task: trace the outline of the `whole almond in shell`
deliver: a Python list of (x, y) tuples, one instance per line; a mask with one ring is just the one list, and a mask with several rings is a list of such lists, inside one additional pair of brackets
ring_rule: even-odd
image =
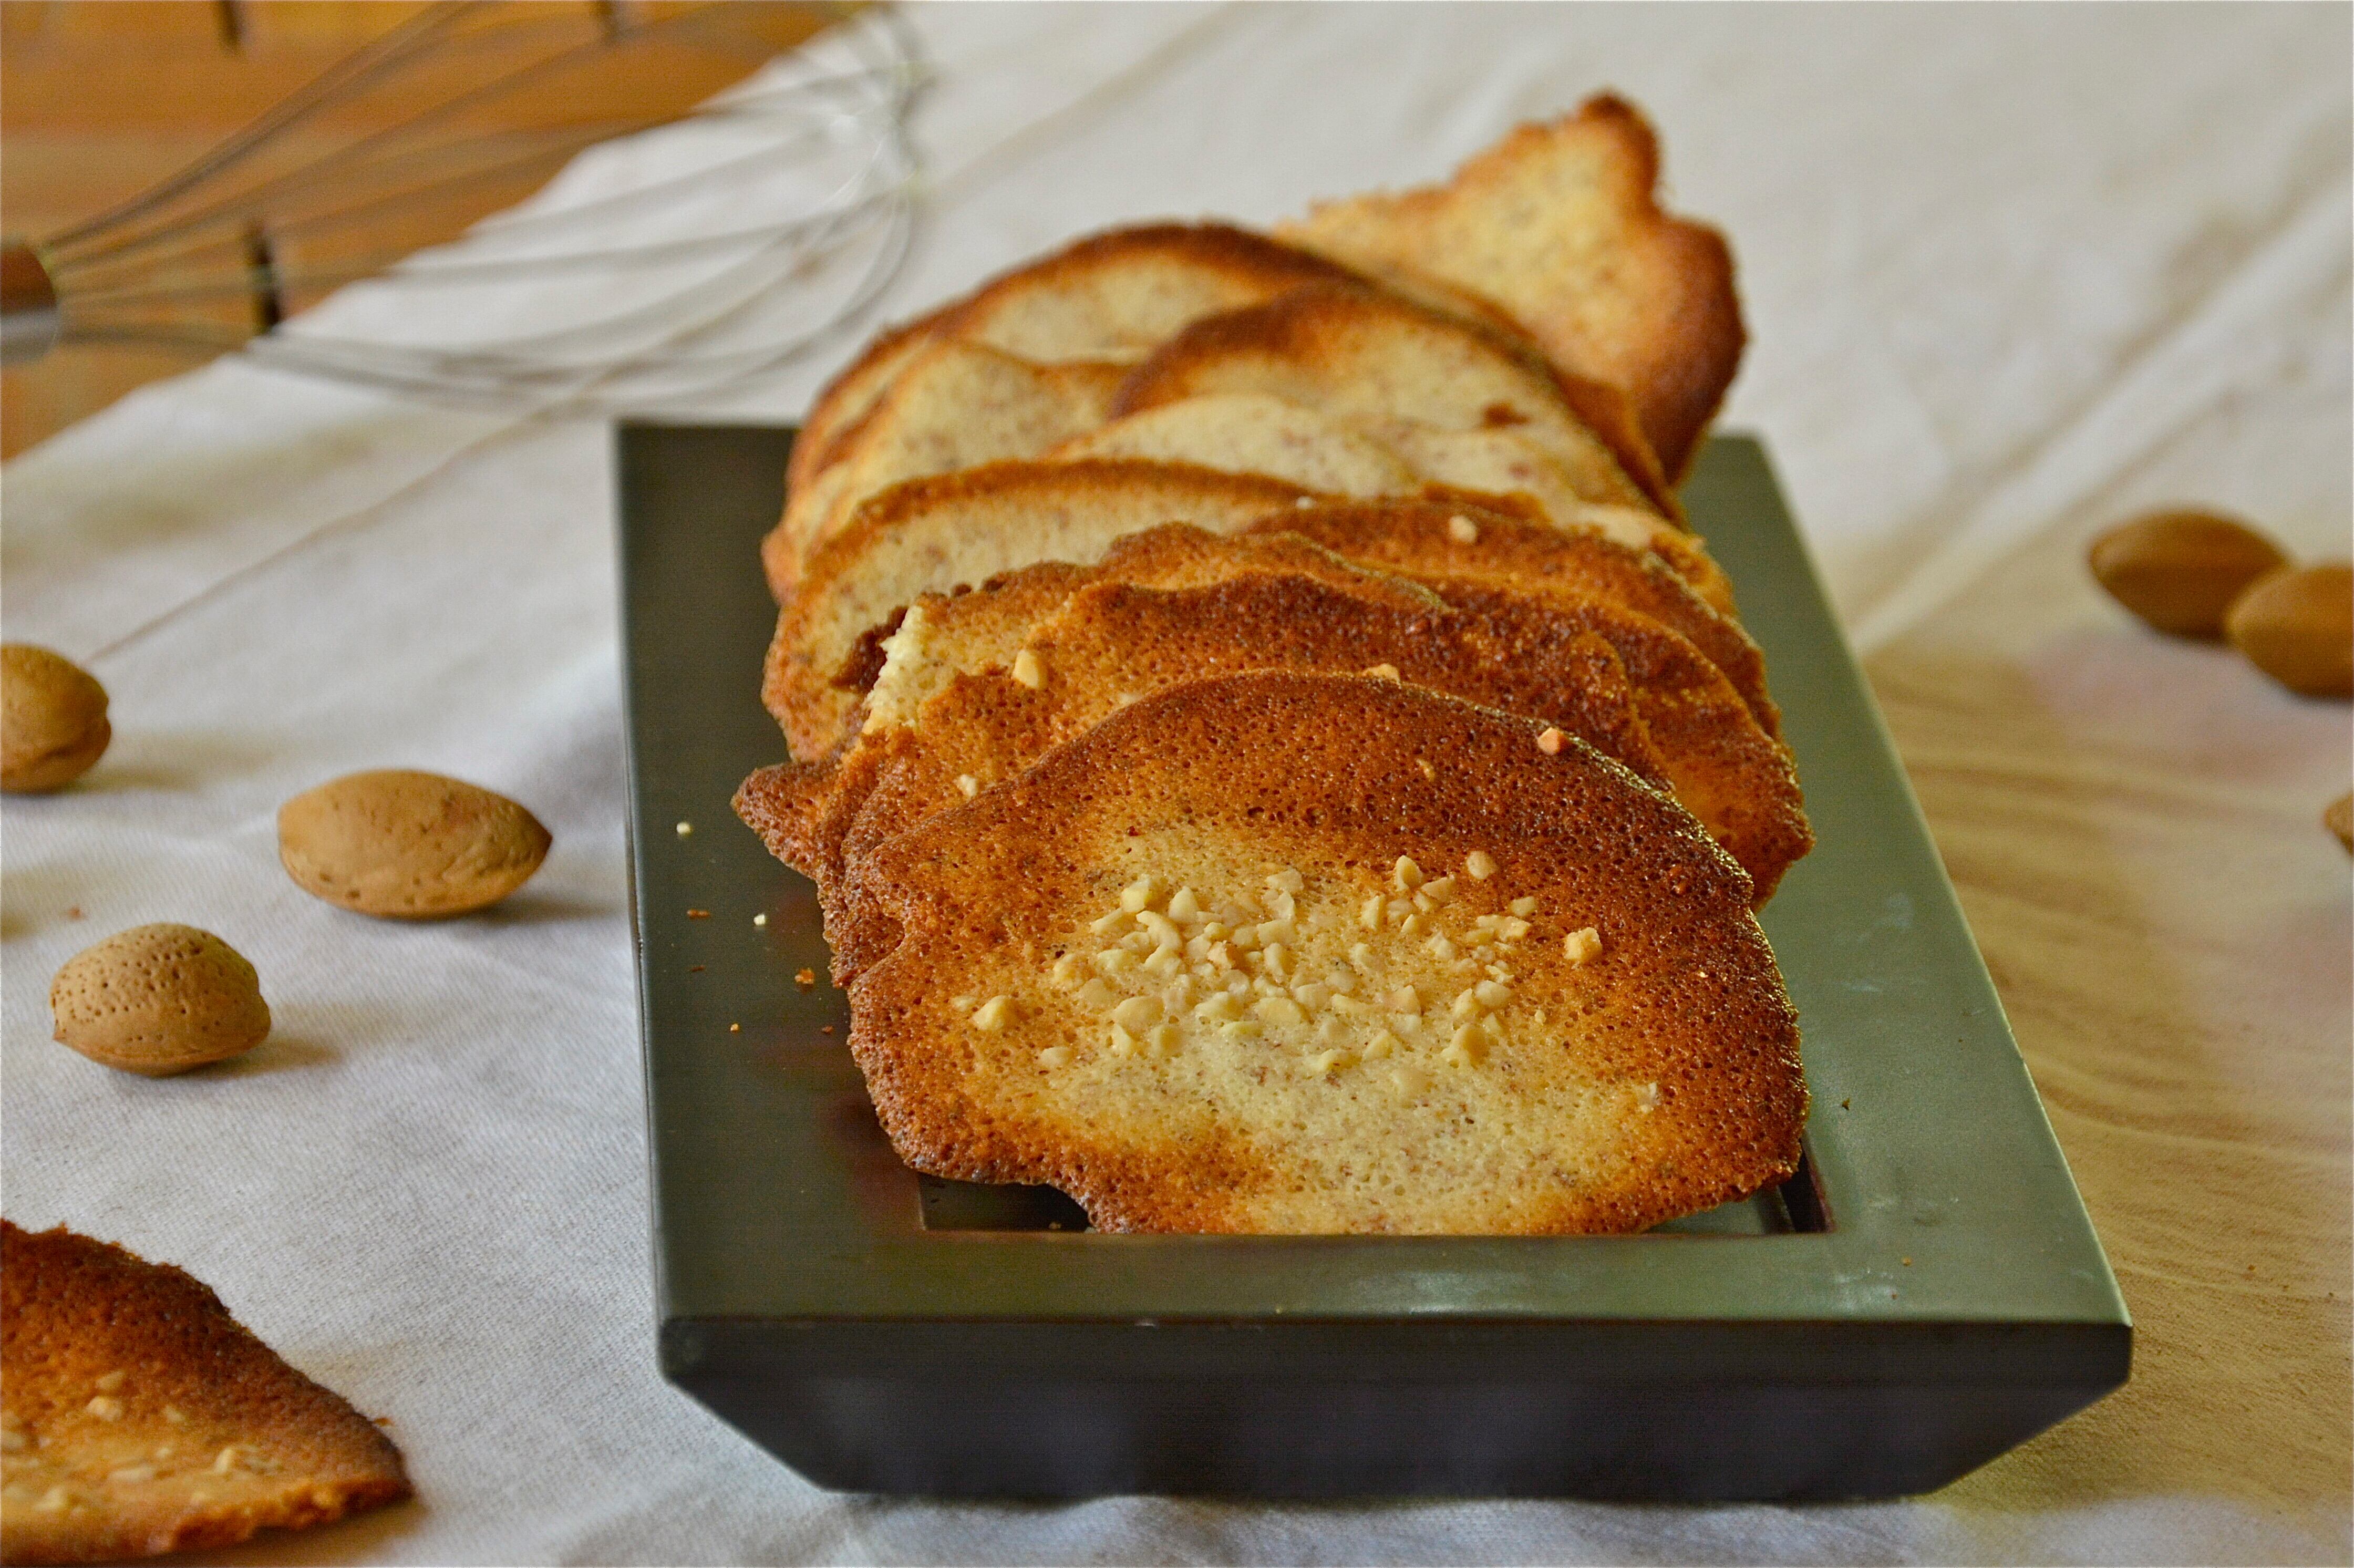
[(184, 925), (161, 923), (129, 928), (86, 949), (63, 965), (53, 979), (49, 996), (57, 1041), (105, 1065), (150, 1076), (169, 1075), (242, 1054), (263, 1041), (271, 1024), (253, 965), (216, 935)]
[(0, 644), (0, 789), (12, 793), (44, 792), (58, 789), (79, 777), (98, 760), (111, 741), (107, 693), (96, 679), (60, 654), (31, 644)]
[(2174, 636), (2221, 638), (2229, 607), (2253, 581), (2287, 562), (2281, 550), (2262, 535), (2228, 517), (2196, 510), (2153, 513), (2107, 531), (2094, 541), (2089, 553), (2090, 568), (2101, 586), (2131, 612), (2155, 629)]
[(489, 906), (516, 890), (539, 868), (551, 843), (550, 834), (527, 810), (509, 799), (460, 780), (416, 770), (377, 770), (346, 776), (294, 797), (281, 808), (279, 822), (281, 862), (298, 885), (323, 900), (377, 917), (421, 919), (456, 916)]
[(2288, 689), (2308, 696), (2354, 697), (2354, 567), (2341, 562), (2278, 570), (2258, 580), (2232, 606), (2225, 627), (2230, 640), (2249, 661)]

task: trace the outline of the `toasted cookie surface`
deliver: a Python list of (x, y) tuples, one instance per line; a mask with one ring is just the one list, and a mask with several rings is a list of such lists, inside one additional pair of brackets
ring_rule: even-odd
[(1425, 487), (1420, 499), (1459, 507), (1464, 504), (1505, 514), (1559, 532), (1596, 533), (1618, 542), (1648, 550), (1677, 575), (1711, 609), (1728, 620), (1738, 622), (1739, 615), (1730, 579), (1709, 554), (1702, 538), (1685, 530), (1655, 525), (1636, 526), (1642, 514), (1631, 509), (1586, 505), (1567, 520), (1548, 508), (1531, 494), (1517, 490), (1431, 484)]
[(1787, 868), (1810, 851), (1813, 841), (1797, 774), (1787, 749), (1764, 729), (1723, 674), (1689, 641), (1656, 621), (1604, 600), (1564, 594), (1534, 598), (1508, 586), (1440, 581), (1432, 584), (1453, 609), (1475, 620), (1511, 663), (1541, 660), (1564, 645), (1598, 636), (1618, 655), (1635, 694), (1636, 705), (1675, 796), (1752, 876), (1757, 907), (1770, 899)]
[(1675, 499), (1661, 486), (1645, 487), (1647, 463), (1624, 461), (1577, 412), (1559, 376), (1543, 358), (1505, 336), (1376, 289), (1326, 284), (1297, 289), (1261, 304), (1196, 321), (1137, 366), (1119, 390), (1112, 412), (1125, 416), (1185, 398), (1215, 394), (1258, 393), (1345, 419), (1398, 419), (1447, 432), (1504, 428), (1552, 455), (1579, 498), (1595, 503), (1645, 507), (1675, 515)]
[(1002, 462), (896, 486), (862, 505), (849, 526), (811, 554), (799, 582), (787, 590), (764, 674), (763, 699), (799, 756), (815, 758), (832, 748), (879, 662), (857, 662), (864, 644), (870, 652), (880, 638), (866, 637), (920, 596), (980, 583), (999, 573), (1042, 560), (1093, 562), (1117, 537), (1178, 520), (1217, 533), (1235, 533), (1261, 516), (1309, 498), (1299, 488), (1274, 480), (1131, 459), (1054, 464)]
[(926, 596), (910, 607), (898, 632), (885, 643), (886, 661), (866, 698), (863, 727), (869, 732), (917, 723), (918, 711), (954, 674), (1011, 665), (1034, 626), (1059, 612), (1076, 594), (1097, 585), (1111, 583), (1170, 589), (1213, 586), (1245, 577), (1302, 578), (1412, 620), (1446, 609), (1436, 591), (1385, 570), (1356, 563), (1313, 541), (1256, 524), (1247, 534), (1222, 535), (1184, 524), (1171, 524), (1120, 536), (1091, 566), (1043, 562), (993, 577), (974, 592)]
[(822, 391), (801, 425), (787, 464), (787, 494), (799, 492), (834, 452), (839, 435), (864, 416), (905, 366), (930, 343), (936, 326), (955, 308), (955, 302), (878, 333), (861, 355)]
[(1687, 530), (1647, 507), (1594, 501), (1582, 494), (1575, 476), (1557, 456), (1507, 426), (1452, 431), (1402, 419), (1367, 419), (1358, 428), (1381, 440), (1413, 468), (1425, 483), (1475, 493), (1524, 496), (1535, 502), (1553, 525), (1596, 530), (1636, 547), (1698, 549), (1698, 543)]
[(843, 452), (843, 437), (874, 409), (898, 377), (930, 346), (948, 340), (974, 344), (1038, 365), (1072, 361), (1130, 362), (1201, 316), (1254, 303), (1306, 282), (1352, 281), (1355, 275), (1329, 260), (1226, 224), (1132, 225), (1088, 237), (999, 276), (970, 295), (881, 336), (820, 396), (804, 425), (788, 473), (789, 488), (796, 495)]
[[(1385, 664), (1413, 683), (1543, 719), (1664, 781), (1752, 876), (1761, 906), (1812, 840), (1788, 753), (1762, 728), (1726, 678), (1691, 643), (1657, 621), (1560, 581), (1539, 598), (1500, 581), (1435, 581), (1447, 611), (1391, 605), (1380, 615), (1347, 587), (1269, 580), (1234, 544), (1204, 538), (1198, 548), (1213, 558), (1189, 595), (1109, 591), (1124, 563), (1108, 559), (1092, 574), (1098, 582), (1051, 618), (1023, 629), (1043, 608), (1026, 578), (1044, 576), (1049, 594), (1077, 586), (1075, 575), (1043, 567), (944, 605), (939, 621), (911, 615), (869, 700), (869, 730), (903, 726), (934, 732), (938, 747), (953, 747), (964, 705), (928, 705), (960, 674), (976, 676), (1001, 660), (1012, 686), (1071, 694), (1070, 725), (1084, 726), (1155, 687), (1236, 669), (1285, 665), (1351, 673)], [(975, 755), (946, 773), (992, 783), (1007, 770)], [(990, 683), (966, 683), (965, 697), (976, 700)]]
[(1633, 1230), (1758, 1189), (1795, 1168), (1806, 1107), (1794, 1016), (1748, 906), (1748, 879), (1671, 800), (1580, 743), (1542, 749), (1542, 726), (1383, 679), (1263, 672), (1176, 686), (1129, 706), (1007, 783), (878, 847), (863, 891), (897, 941), (853, 984), (853, 1045), (895, 1146), (917, 1168), (968, 1180), (1051, 1183), (1074, 1195), (1105, 1230), (1537, 1234)]
[(1738, 366), (1744, 335), (1729, 249), (1715, 230), (1668, 216), (1656, 203), (1659, 160), (1656, 136), (1639, 114), (1622, 100), (1604, 95), (1555, 122), (1525, 124), (1463, 165), (1447, 185), (1325, 203), (1278, 234), (1363, 270), (1428, 274), (1496, 301), (1530, 330), (1563, 368), (1628, 392), (1644, 431), (1671, 479), (1682, 476)]
[(1689, 577), (1648, 547), (1638, 549), (1596, 530), (1555, 528), (1506, 508), (1462, 500), (1389, 501), (1373, 506), (1328, 502), (1268, 516), (1253, 528), (1308, 537), (1353, 560), (1423, 581), (1490, 584), (1541, 596), (1564, 593), (1579, 599), (1599, 597), (1655, 620), (1691, 641), (1729, 679), (1768, 735), (1780, 736), (1779, 715), (1767, 692), (1762, 652), (1735, 620), (1706, 600)]
[(1731, 612), (1731, 598), (1720, 572), (1691, 533), (1648, 506), (1593, 503), (1583, 496), (1567, 464), (1507, 427), (1452, 431), (1399, 418), (1362, 415), (1345, 419), (1264, 393), (1244, 392), (1188, 397), (1118, 418), (1042, 454), (1044, 461), (1127, 456), (1278, 478), (1320, 493), (1363, 498), (1466, 493), (1524, 512), (1532, 503), (1543, 519), (1560, 528), (1602, 533), (1629, 546), (1654, 550), (1691, 580), (1697, 591)]
[[(779, 859), (819, 880), (837, 946), (835, 974), (845, 980), (855, 966), (843, 953), (837, 893), (845, 842), (876, 836), (857, 828), (879, 774), (902, 766), (897, 732), (915, 729), (935, 699), (960, 675), (1012, 667), (1032, 627), (1059, 612), (1073, 597), (1099, 583), (1118, 583), (1176, 588), (1222, 583), (1245, 575), (1303, 579), (1392, 612), (1413, 624), (1447, 608), (1436, 592), (1390, 574), (1354, 564), (1312, 542), (1279, 534), (1222, 536), (1185, 524), (1164, 524), (1113, 539), (1096, 566), (1045, 561), (993, 577), (977, 590), (919, 596), (885, 642), (889, 657), (864, 697), (857, 728), (824, 755), (759, 770), (737, 791), (736, 808)], [(1206, 650), (1189, 652), (1192, 657), (1232, 657)], [(1145, 683), (1157, 687), (1177, 678), (1164, 674)]]
[(797, 577), (800, 563), (809, 551), (842, 528), (860, 501), (902, 481), (960, 470), (1002, 459), (1029, 457), (1101, 423), (1122, 380), (1121, 366), (1093, 364), (1040, 365), (983, 345), (950, 339), (932, 343), (912, 357), (870, 409), (837, 438), (838, 453), (790, 496), (782, 519), (762, 546), (772, 586), (780, 592)]
[(1422, 482), (1417, 471), (1386, 445), (1312, 410), (1265, 394), (1235, 393), (1185, 398), (1111, 421), (1043, 455), (1049, 461), (1094, 457), (1119, 457), (1191, 463), (1228, 471), (1256, 473), (1293, 482), (1308, 490), (1351, 496), (1374, 496), (1414, 492)]
[(818, 879), (839, 980), (846, 980), (875, 951), (851, 891), (864, 853), (930, 814), (960, 804), (1135, 700), (1176, 683), (1249, 669), (1284, 668), (1352, 674), (1368, 670), (1545, 720), (1659, 782), (1670, 771), (1639, 716), (1643, 704), (1609, 642), (1592, 633), (1553, 640), (1543, 647), (1504, 646), (1488, 635), (1483, 621), (1399, 584), (1371, 582), (1304, 541), (1215, 539), (1189, 529), (1165, 528), (1134, 537), (1092, 571), (1047, 566), (1012, 574), (977, 593), (917, 604), (897, 636), (856, 744), (820, 766), (793, 765), (748, 779), (738, 806), (782, 858)]
[(1508, 662), (1498, 656), (1471, 617), (1417, 615), (1362, 600), (1306, 579), (1248, 575), (1212, 587), (1165, 590), (1108, 583), (1086, 591), (1034, 632), (1026, 647), (1038, 688), (1001, 669), (958, 676), (925, 708), (919, 723), (882, 736), (871, 786), (862, 798), (847, 789), (825, 826), (840, 829), (838, 885), (827, 900), (829, 929), (848, 974), (876, 951), (855, 916), (871, 851), (923, 820), (1018, 774), (1055, 745), (1081, 734), (1138, 698), (1185, 680), (1266, 668), (1352, 675), (1374, 668), (1421, 686), (1537, 717), (1631, 767), (1649, 781), (1663, 783), (1668, 767), (1642, 723), (1639, 699), (1608, 642), (1589, 634)]
[(1248, 305), (1310, 283), (1358, 281), (1353, 271), (1318, 254), (1226, 223), (1161, 223), (1118, 228), (1087, 238), (987, 284), (943, 324), (942, 331), (1039, 361), (1136, 358), (1203, 316)]
[(121, 1248), (60, 1229), (31, 1234), (0, 1221), (0, 1433), (6, 1480), (0, 1489), (0, 1557), (12, 1563), (113, 1561), (242, 1542), (265, 1527), (301, 1528), (406, 1498), (410, 1489), (398, 1449), (344, 1400), (299, 1373), (235, 1320), (208, 1288), (178, 1268), (147, 1263)]

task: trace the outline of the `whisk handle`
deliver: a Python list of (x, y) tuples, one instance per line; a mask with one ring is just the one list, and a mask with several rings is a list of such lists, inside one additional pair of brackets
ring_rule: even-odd
[(0, 364), (16, 364), (39, 358), (58, 340), (62, 324), (58, 295), (47, 268), (31, 247), (9, 241), (0, 247)]

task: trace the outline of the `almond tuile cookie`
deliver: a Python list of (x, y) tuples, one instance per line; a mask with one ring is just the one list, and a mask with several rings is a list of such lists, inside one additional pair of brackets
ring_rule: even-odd
[(859, 729), (868, 733), (916, 723), (917, 712), (957, 674), (1011, 665), (1035, 626), (1063, 610), (1075, 596), (1096, 585), (1116, 583), (1170, 590), (1214, 586), (1245, 577), (1301, 578), (1412, 620), (1445, 611), (1445, 600), (1431, 588), (1386, 570), (1355, 562), (1315, 542), (1277, 530), (1256, 528), (1230, 535), (1173, 522), (1119, 537), (1090, 565), (1044, 561), (994, 576), (976, 589), (946, 595), (926, 595), (909, 607), (896, 632), (883, 644), (886, 661), (864, 694)]
[(1524, 124), (1469, 160), (1444, 185), (1320, 203), (1302, 220), (1278, 228), (1278, 236), (1375, 275), (1436, 278), (1493, 301), (1526, 328), (1564, 371), (1624, 390), (1669, 479), (1682, 478), (1736, 371), (1744, 340), (1730, 249), (1716, 229), (1665, 214), (1657, 202), (1660, 159), (1656, 134), (1639, 112), (1621, 98), (1604, 94), (1556, 121)]
[(1762, 652), (1734, 616), (1709, 601), (1691, 577), (1651, 549), (1638, 549), (1588, 529), (1564, 530), (1498, 503), (1493, 497), (1443, 496), (1423, 501), (1386, 500), (1373, 506), (1333, 501), (1271, 514), (1253, 525), (1254, 531), (1281, 532), (1309, 538), (1352, 560), (1437, 587), (1451, 584), (1501, 587), (1541, 597), (1601, 598), (1659, 621), (1691, 641), (1727, 677), (1769, 736), (1780, 736), (1779, 713), (1767, 690)]
[(1042, 455), (1044, 461), (1065, 461), (1093, 458), (1125, 458), (1194, 464), (1225, 471), (1264, 475), (1320, 493), (1360, 498), (1415, 493), (1424, 482), (1415, 469), (1387, 446), (1314, 410), (1264, 393), (1229, 393), (1185, 398), (1112, 420)]
[[(737, 791), (735, 807), (779, 858), (831, 887), (838, 881), (842, 846), (886, 749), (887, 732), (907, 726), (960, 673), (1012, 664), (1029, 630), (1091, 585), (1109, 581), (1172, 588), (1214, 584), (1246, 573), (1303, 577), (1414, 619), (1446, 609), (1437, 593), (1392, 574), (1357, 565), (1313, 543), (1276, 534), (1223, 536), (1185, 524), (1164, 524), (1109, 539), (1095, 566), (1044, 561), (993, 577), (979, 589), (920, 596), (875, 646), (893, 650), (887, 686), (871, 675), (855, 694), (858, 721), (824, 756), (758, 770)], [(837, 949), (836, 975), (849, 973)]]
[(1593, 503), (1648, 508), (1680, 522), (1679, 505), (1645, 450), (1619, 453), (1577, 410), (1572, 391), (1547, 360), (1512, 338), (1377, 289), (1323, 283), (1296, 289), (1258, 305), (1202, 319), (1183, 330), (1138, 365), (1119, 390), (1109, 413), (1123, 417), (1189, 397), (1225, 393), (1262, 393), (1346, 420), (1397, 418), (1447, 432), (1505, 428), (1556, 460), (1580, 499)]
[(866, 344), (862, 353), (822, 390), (801, 424), (787, 461), (787, 495), (798, 493), (837, 450), (840, 436), (867, 413), (901, 370), (932, 342), (935, 329), (962, 301), (954, 301), (917, 318), (885, 328)]
[(1521, 514), (1532, 503), (1541, 520), (1561, 530), (1600, 533), (1632, 547), (1654, 550), (1692, 583), (1696, 592), (1731, 614), (1730, 587), (1694, 535), (1649, 506), (1596, 503), (1583, 497), (1569, 465), (1507, 426), (1449, 430), (1404, 418), (1360, 414), (1345, 420), (1261, 391), (1190, 397), (1117, 418), (1043, 454), (1044, 461), (1126, 456), (1267, 476), (1323, 493), (1367, 499), (1461, 493)]
[(1124, 377), (1123, 366), (1093, 363), (1040, 364), (981, 344), (947, 339), (935, 341), (914, 355), (868, 412), (836, 439), (837, 454), (790, 493), (780, 522), (762, 546), (764, 562), (779, 597), (797, 580), (801, 563), (811, 551), (847, 524), (859, 502), (902, 481), (960, 470), (993, 461), (1030, 456), (1101, 424)]
[[(1324, 258), (1229, 225), (1157, 223), (1119, 228), (1087, 238), (1002, 274), (970, 294), (880, 337), (820, 395), (804, 423), (788, 470), (789, 501), (798, 503), (818, 476), (852, 451), (903, 376), (941, 344), (968, 344), (1040, 366), (1069, 363), (1129, 364), (1197, 318), (1261, 301), (1310, 281), (1361, 281), (1348, 270)], [(779, 545), (771, 572), (791, 577), (792, 556), (806, 543), (798, 532)]]
[(861, 504), (848, 527), (812, 552), (798, 582), (786, 591), (764, 669), (762, 697), (798, 757), (815, 759), (830, 751), (881, 662), (879, 646), (900, 611), (925, 593), (946, 593), (1041, 560), (1091, 563), (1122, 535), (1177, 520), (1217, 533), (1235, 533), (1263, 515), (1310, 498), (1298, 487), (1274, 480), (1135, 460), (1101, 460), (1066, 463), (1001, 462), (897, 485)]
[(1633, 1231), (1760, 1190), (1796, 1169), (1807, 1107), (1795, 1017), (1749, 906), (1749, 880), (1675, 802), (1581, 743), (1541, 747), (1543, 726), (1385, 679), (1266, 672), (1177, 685), (1135, 704), (1047, 754), (1020, 777), (878, 847), (860, 894), (896, 940), (851, 985), (852, 1045), (893, 1145), (917, 1169), (961, 1180), (1051, 1184), (1073, 1195), (1101, 1230), (1266, 1233), (1567, 1234)]
[[(1401, 602), (1341, 573), (1341, 558), (1280, 529), (1280, 514), (1241, 540), (1174, 526), (1125, 538), (1091, 569), (1047, 564), (1005, 575), (977, 592), (918, 601), (885, 646), (890, 657), (867, 700), (862, 735), (844, 753), (820, 765), (754, 776), (743, 808), (782, 857), (829, 885), (858, 851), (952, 800), (959, 779), (983, 789), (1119, 705), (1161, 685), (1247, 668), (1289, 666), (1352, 673), (1384, 665), (1413, 683), (1546, 720), (1669, 786), (1752, 874), (1761, 904), (1812, 842), (1788, 752), (1757, 724), (1738, 693), (1695, 646), (1661, 623), (1601, 596), (1626, 563), (1597, 540), (1583, 577), (1572, 555), (1535, 597), (1500, 577), (1445, 583), (1438, 602)], [(848, 784), (825, 806), (791, 799), (806, 791), (833, 792), (837, 775)], [(1299, 570), (1323, 577), (1319, 585), (1285, 575)], [(1035, 699), (1020, 701), (1025, 673)], [(1033, 716), (1013, 722), (1008, 703)]]
[(344, 1400), (296, 1372), (230, 1316), (211, 1290), (179, 1268), (147, 1263), (124, 1249), (61, 1228), (34, 1234), (0, 1220), (0, 1427), (5, 1485), (0, 1485), (0, 1559), (11, 1563), (103, 1563), (238, 1543), (266, 1528), (302, 1529), (408, 1498), (411, 1490), (398, 1448)]
[[(956, 669), (952, 637), (927, 637), (907, 654), (938, 664), (923, 702), (893, 707), (894, 722), (870, 727), (828, 775), (747, 781), (747, 815), (794, 826), (773, 835), (778, 853), (818, 878), (839, 980), (848, 980), (875, 951), (854, 916), (866, 853), (921, 821), (1017, 774), (1044, 753), (1135, 701), (1173, 683), (1258, 668), (1382, 674), (1534, 717), (1590, 743), (1653, 782), (1665, 782), (1673, 767), (1652, 741), (1641, 716), (1643, 702), (1607, 641), (1590, 633), (1534, 649), (1508, 649), (1492, 641), (1478, 620), (1432, 605), (1388, 602), (1331, 582), (1238, 566), (1219, 581), (1160, 588), (1109, 577), (1080, 590), (1028, 631), (1010, 666)], [(806, 787), (829, 792), (825, 806), (761, 809), (760, 795)]]

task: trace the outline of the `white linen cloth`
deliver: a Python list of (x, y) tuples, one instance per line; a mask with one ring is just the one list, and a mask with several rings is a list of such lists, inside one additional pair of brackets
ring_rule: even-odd
[[(820, 1493), (661, 1382), (654, 1369), (643, 1119), (625, 897), (609, 431), (599, 423), (443, 412), (224, 363), (143, 391), (24, 455), (0, 476), (6, 639), (47, 642), (88, 663), (113, 694), (114, 749), (73, 789), (5, 803), (0, 924), (0, 1199), (19, 1224), (65, 1224), (191, 1269), (295, 1364), (392, 1424), (419, 1490), (417, 1504), (224, 1555), (249, 1562), (2348, 1562), (2349, 874), (2315, 817), (2349, 781), (2347, 708), (2283, 696), (2223, 652), (2142, 634), (2084, 578), (2084, 539), (2139, 505), (2193, 499), (2240, 510), (2304, 556), (2345, 556), (2349, 525), (2349, 12), (2342, 6), (2085, 7), (952, 6), (915, 13), (942, 78), (918, 121), (937, 185), (919, 249), (886, 301), (896, 320), (1067, 237), (1124, 218), (1214, 214), (1267, 223), (1322, 196), (1435, 178), (1514, 123), (1616, 88), (1661, 127), (1673, 203), (1732, 237), (1753, 344), (1723, 423), (1763, 432), (1873, 676), (2139, 1324), (2132, 1386), (1935, 1497), (1852, 1506), (1685, 1508), (1462, 1501), (1312, 1508), (1122, 1499), (1063, 1507), (933, 1505)], [(312, 901), (274, 863), (277, 803), (345, 770), (402, 764), (455, 773), (525, 800), (556, 835), (545, 871), (499, 910), (444, 926), (377, 925)], [(107, 1072), (48, 1042), (48, 978), (89, 941), (159, 918), (217, 930), (258, 964), (279, 1026), (242, 1062), (159, 1083)], [(795, 418), (840, 352), (714, 413)]]

